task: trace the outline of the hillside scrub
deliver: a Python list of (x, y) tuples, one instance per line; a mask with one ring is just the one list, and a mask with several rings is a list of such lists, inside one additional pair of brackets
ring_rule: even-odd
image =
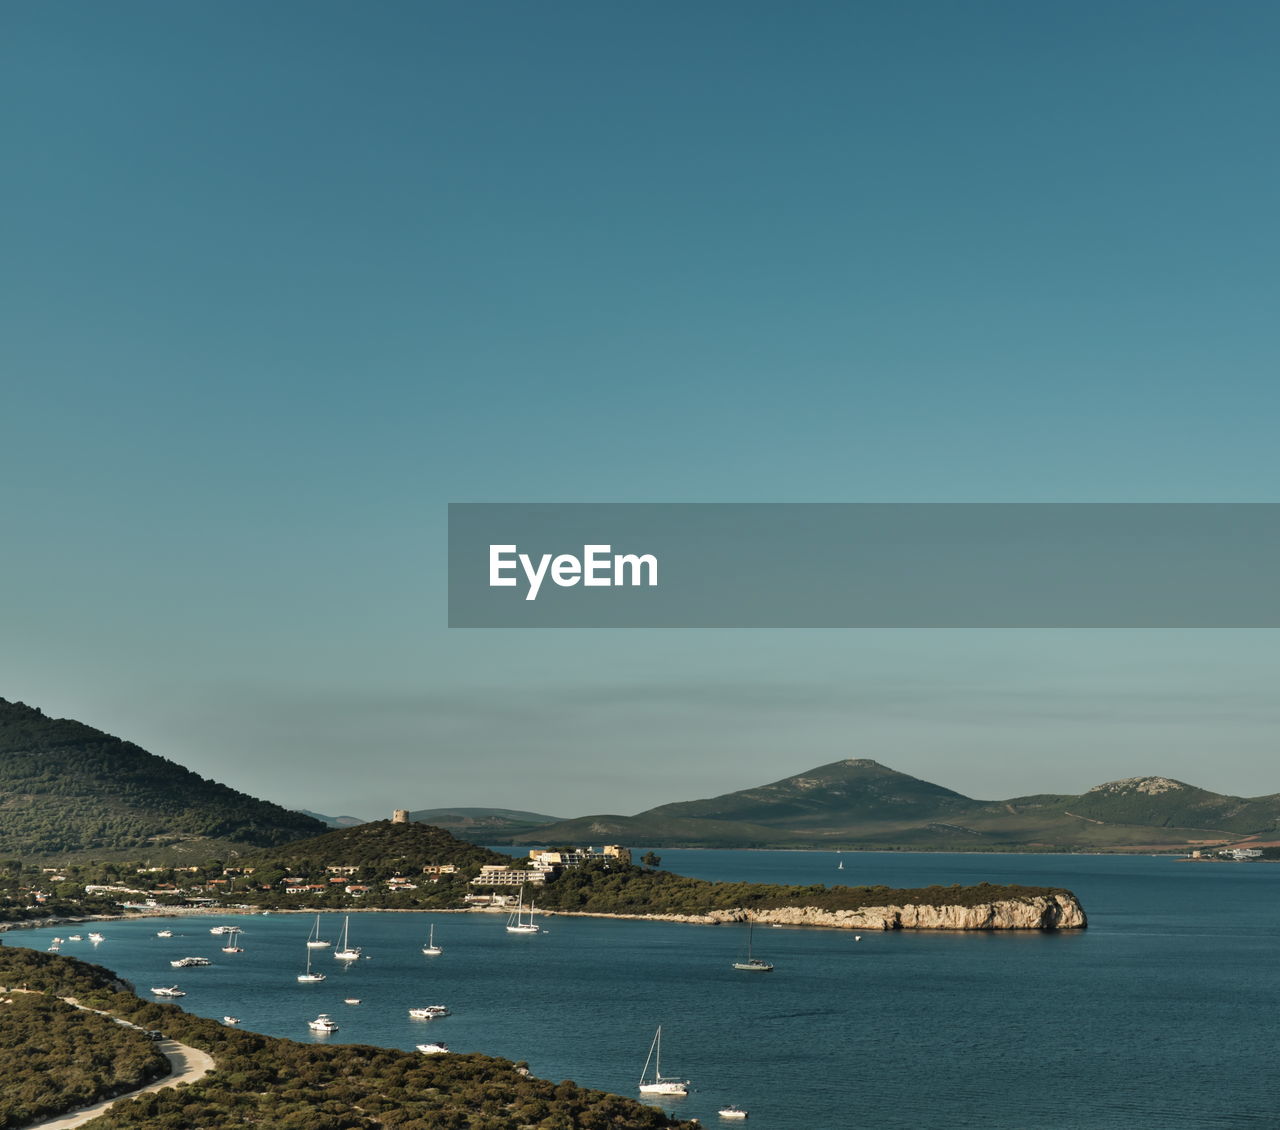
[(168, 1073), (169, 1063), (144, 1034), (92, 1012), (82, 1010), (39, 993), (0, 992), (0, 1126), (6, 1130), (84, 1106), (143, 1085)]
[[(92, 1122), (100, 1130), (185, 1130), (195, 1127), (249, 1126), (277, 1130), (372, 1130), (381, 1126), (409, 1130), (642, 1130), (693, 1126), (631, 1099), (581, 1087), (569, 1080), (557, 1084), (528, 1075), (526, 1065), (478, 1054), (430, 1056), (359, 1045), (310, 1045), (238, 1030), (186, 1013), (179, 1007), (140, 1000), (108, 970), (63, 956), (0, 946), (0, 983), (24, 983), (56, 995), (75, 995), (86, 1004), (208, 1052), (216, 1062), (215, 1070), (192, 1084), (123, 1100)], [(12, 1024), (14, 1086), (27, 1086), (33, 1081), (25, 1068), (29, 1049), (44, 1046), (38, 1027)]]

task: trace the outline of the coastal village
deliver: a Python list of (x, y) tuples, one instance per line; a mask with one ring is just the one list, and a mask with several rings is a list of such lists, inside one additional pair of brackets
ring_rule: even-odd
[[(477, 909), (506, 907), (518, 902), (522, 888), (538, 889), (564, 870), (590, 864), (628, 866), (633, 859), (630, 848), (612, 843), (598, 847), (535, 848), (508, 863), (460, 864), (449, 859), (401, 860), (396, 867), (338, 857), (318, 859), (305, 866), (240, 865), (219, 860), (197, 865), (78, 863), (24, 870), (16, 861), (0, 862), (0, 883), (9, 902), (38, 907), (55, 902), (109, 902), (126, 910), (149, 911), (165, 908), (240, 908), (357, 905), (362, 901), (381, 906), (456, 906)], [(394, 810), (390, 825), (410, 824), (407, 810)]]

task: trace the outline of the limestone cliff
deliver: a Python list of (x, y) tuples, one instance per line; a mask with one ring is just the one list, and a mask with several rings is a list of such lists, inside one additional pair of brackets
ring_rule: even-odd
[(1051, 930), (1084, 928), (1087, 924), (1086, 914), (1074, 895), (1064, 892), (1051, 895), (992, 901), (971, 906), (908, 904), (833, 910), (800, 906), (753, 910), (736, 909), (712, 911), (703, 915), (654, 914), (648, 915), (594, 914), (587, 917), (638, 918), (708, 924), (751, 921), (768, 924), (867, 930), (925, 929), (936, 930)]

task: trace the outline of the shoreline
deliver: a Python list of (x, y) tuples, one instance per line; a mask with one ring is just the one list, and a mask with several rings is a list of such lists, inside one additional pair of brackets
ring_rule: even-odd
[[(972, 906), (919, 904), (882, 905), (845, 909), (828, 909), (801, 905), (752, 911), (741, 907), (713, 910), (700, 914), (662, 913), (629, 913), (556, 910), (534, 911), (543, 918), (576, 917), (718, 926), (749, 922), (802, 928), (893, 931), (914, 930), (961, 932), (995, 932), (1011, 930), (1066, 930), (1087, 928), (1087, 916), (1075, 897), (1038, 896), (1030, 900), (994, 900)], [(222, 910), (201, 907), (150, 910), (112, 915), (68, 916), (16, 922), (0, 922), (0, 935), (11, 930), (100, 922), (168, 918), (213, 918), (332, 914), (510, 914), (511, 907), (407, 908), (318, 909), (313, 907), (263, 911), (238, 909)]]

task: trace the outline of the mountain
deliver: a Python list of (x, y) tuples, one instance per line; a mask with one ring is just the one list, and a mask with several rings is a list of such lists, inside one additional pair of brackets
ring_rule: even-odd
[(711, 799), (663, 805), (640, 814), (640, 818), (692, 818), (725, 820), (784, 827), (815, 827), (869, 820), (908, 819), (958, 812), (973, 805), (973, 801), (959, 793), (891, 769), (869, 759), (846, 759), (759, 787), (742, 790)]
[(207, 858), (232, 850), (280, 844), (325, 831), (324, 825), (308, 816), (253, 797), (213, 781), (131, 743), (73, 720), (47, 718), (40, 709), (0, 698), (0, 855), (22, 857), (95, 853), (98, 857)]
[(561, 818), (530, 812), (497, 808), (437, 808), (409, 812), (409, 819), (447, 829), (457, 837), (478, 843), (492, 842), (495, 838), (504, 841), (516, 835), (531, 831), (539, 827), (561, 822)]
[(994, 801), (979, 800), (889, 768), (869, 759), (846, 759), (767, 784), (701, 800), (665, 804), (632, 816), (591, 815), (513, 834), (514, 843), (596, 843), (614, 840), (634, 845), (706, 847), (829, 847), (983, 851), (1070, 850), (1132, 850), (1225, 842), (1270, 832), (1280, 834), (1280, 795), (1246, 798), (1222, 795), (1164, 777), (1142, 777), (1104, 783), (1080, 795), (1045, 794)]
[(361, 818), (348, 815), (340, 816), (331, 816), (304, 809), (298, 809), (297, 811), (323, 823), (330, 828), (339, 828), (355, 826), (368, 822)]

